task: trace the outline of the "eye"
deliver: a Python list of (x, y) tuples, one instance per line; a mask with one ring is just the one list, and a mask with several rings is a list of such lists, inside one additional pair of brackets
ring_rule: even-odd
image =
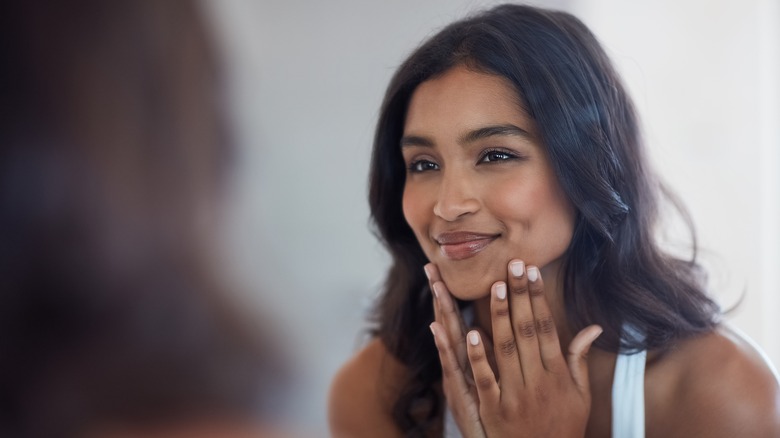
[(519, 158), (517, 155), (508, 151), (497, 149), (491, 149), (483, 152), (479, 159), (479, 163), (488, 163), (504, 161), (511, 160)]
[(440, 169), (438, 165), (428, 160), (418, 160), (411, 162), (408, 166), (408, 171), (411, 173), (420, 173), (428, 171), (436, 170)]

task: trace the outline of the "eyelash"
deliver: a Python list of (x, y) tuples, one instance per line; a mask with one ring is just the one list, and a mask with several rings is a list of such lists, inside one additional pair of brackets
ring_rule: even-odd
[[(524, 157), (520, 156), (513, 152), (508, 151), (504, 149), (488, 149), (482, 152), (477, 160), (477, 164), (496, 164), (505, 161), (523, 159)], [(407, 171), (411, 173), (422, 173), (434, 170), (438, 170), (438, 164), (426, 159), (412, 161), (407, 167)], [(504, 158), (486, 160), (492, 156), (495, 158), (495, 155), (502, 155)], [(433, 166), (426, 168), (421, 168), (421, 166)]]
[[(479, 158), (478, 163), (479, 164), (496, 163), (504, 161), (507, 161), (524, 158), (513, 152), (504, 149), (496, 148), (492, 148), (486, 150), (482, 152)], [(485, 161), (485, 159), (494, 154), (500, 154), (506, 157), (495, 160)]]
[[(407, 167), (408, 173), (421, 173), (426, 172), (432, 170), (438, 170), (438, 165), (429, 160), (423, 159), (421, 160), (416, 160), (411, 162)], [(418, 169), (418, 166), (425, 165), (428, 164), (436, 167), (436, 169)]]

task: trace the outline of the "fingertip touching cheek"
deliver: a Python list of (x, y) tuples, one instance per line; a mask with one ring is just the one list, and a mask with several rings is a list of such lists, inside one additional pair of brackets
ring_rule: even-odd
[(521, 108), (514, 88), (502, 77), (478, 72), (459, 66), (418, 86), (410, 101), (400, 146), (407, 169), (403, 198), (403, 213), (428, 259), (438, 266), (442, 277), (454, 296), (468, 301), (488, 296), (493, 281), (505, 279), (507, 263), (515, 257), (548, 271), (557, 267), (572, 238), (575, 216), (574, 208), (560, 187), (544, 147), (538, 139), (533, 121)]

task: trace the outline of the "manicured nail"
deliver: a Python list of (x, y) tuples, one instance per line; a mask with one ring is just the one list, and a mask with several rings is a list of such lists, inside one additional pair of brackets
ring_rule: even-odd
[(433, 323), (429, 326), (429, 327), (434, 337), (436, 336), (436, 334)]
[(479, 343), (479, 336), (476, 332), (472, 331), (473, 332), (470, 332), (468, 336), (470, 344), (474, 346), (478, 345)]
[(510, 269), (512, 273), (515, 277), (520, 277), (523, 275), (524, 269), (524, 263), (521, 261), (515, 261), (517, 262), (512, 262), (510, 265)]
[(536, 282), (538, 279), (540, 275), (538, 268), (534, 267), (530, 267), (527, 271), (528, 275), (528, 279), (532, 282)]
[(432, 275), (429, 269), (429, 266), (425, 264), (424, 269), (425, 274), (429, 281), (430, 281)]
[(438, 283), (434, 283), (433, 288), (433, 292), (435, 296), (437, 299), (439, 298), (440, 290), (441, 285), (437, 282)]
[(496, 295), (497, 299), (502, 300), (506, 299), (507, 291), (506, 284), (502, 282), (496, 285)]

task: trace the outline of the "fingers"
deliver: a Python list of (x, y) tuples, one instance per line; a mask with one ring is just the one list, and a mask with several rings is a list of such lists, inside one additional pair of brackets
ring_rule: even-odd
[(500, 391), (494, 374), (489, 363), (486, 351), (485, 346), (478, 331), (472, 330), (467, 334), (468, 355), (480, 404), (487, 404), (486, 408), (493, 408), (500, 399)]
[(541, 271), (535, 266), (528, 267), (529, 294), (532, 310), (534, 315), (536, 332), (538, 339), (541, 360), (544, 367), (547, 371), (556, 372), (565, 372), (566, 366), (553, 316), (547, 301), (544, 289), (544, 283), (541, 275)]
[(433, 322), (430, 326), (439, 355), (440, 362), (442, 369), (442, 382), (444, 394), (448, 404), (456, 418), (469, 423), (480, 420), (476, 401), (473, 396), (471, 387), (466, 380), (463, 368), (456, 357), (455, 352), (445, 330), (439, 322)]
[(452, 344), (461, 368), (465, 368), (467, 361), (467, 353), (465, 343), (465, 325), (460, 314), (457, 304), (444, 283), (441, 279), (438, 270), (434, 264), (428, 264), (424, 267), (426, 274), (429, 278), (431, 289), (434, 295), (434, 309), (435, 319), (443, 326), (442, 329), (447, 333), (448, 339)]
[(430, 327), (434, 337), (434, 341), (438, 351), (444, 379), (449, 379), (456, 383), (462, 379), (464, 386), (466, 382), (463, 378), (463, 369), (460, 363), (457, 359), (451, 342), (441, 323), (437, 322), (433, 322)]
[[(546, 370), (556, 374), (569, 372), (579, 385), (587, 385), (587, 371), (583, 357), (598, 333), (588, 330), (570, 348), (568, 368), (562, 352), (552, 313), (545, 295), (544, 284), (540, 270), (535, 266), (525, 266), (521, 260), (512, 260), (507, 267), (507, 282), (497, 281), (491, 289), (491, 320), (496, 367), (501, 376), (500, 387), (517, 387), (539, 378)], [(447, 338), (460, 369), (470, 376), (469, 367), (473, 350), (468, 344), (463, 322), (456, 303), (441, 279), (435, 265), (429, 264), (424, 267), (435, 295), (434, 303), (436, 318)], [(480, 350), (485, 351), (485, 343), (478, 334)]]
[(429, 283), (429, 287), (433, 295), (434, 301), (433, 299), (434, 315), (435, 321), (441, 321), (441, 315), (440, 317), (439, 307), (435, 300), (436, 292), (433, 287), (433, 284), (438, 281), (440, 281), (439, 273), (435, 265), (429, 263), (424, 266), (424, 271)]
[(500, 281), (493, 284), (491, 291), (491, 322), (493, 333), (493, 346), (496, 363), (500, 377), (500, 387), (504, 389), (522, 387), (524, 380), (518, 350), (513, 329), (508, 297), (507, 284)]
[(568, 364), (572, 378), (580, 393), (589, 397), (590, 393), (587, 358), (588, 352), (592, 344), (604, 330), (599, 325), (592, 325), (585, 328), (578, 333), (569, 345)]
[[(481, 328), (477, 327), (473, 329), (478, 332), (480, 337), (480, 341), (483, 346), (485, 350), (487, 355), (488, 361), (492, 370), (497, 370), (497, 363), (496, 365), (494, 346), (493, 347), (492, 336), (487, 335)], [(499, 376), (500, 375), (496, 374), (496, 380), (499, 381)]]
[[(529, 283), (529, 276), (523, 261), (513, 260), (508, 264), (508, 295), (510, 312), (515, 340), (522, 369), (523, 378), (526, 383), (537, 378), (544, 370), (542, 365), (539, 344), (537, 337), (537, 326), (531, 303)], [(533, 267), (527, 270), (535, 272), (534, 293), (539, 293), (540, 278), (537, 268)]]

